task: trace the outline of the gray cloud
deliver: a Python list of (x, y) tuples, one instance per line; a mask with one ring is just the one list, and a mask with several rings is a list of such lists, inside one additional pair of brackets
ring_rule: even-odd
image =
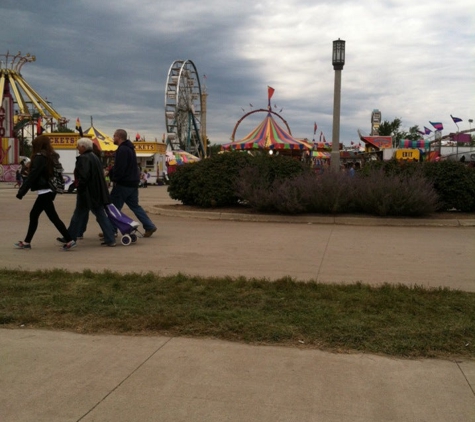
[[(312, 138), (314, 120), (327, 139), (331, 139), (334, 73), (331, 63), (332, 40), (339, 38), (347, 40), (346, 64), (342, 74), (341, 138), (346, 144), (357, 139), (356, 129), (369, 133), (371, 110), (379, 107), (385, 120), (402, 118), (404, 127), (429, 125), (428, 121), (442, 121), (447, 130), (455, 130), (449, 114), (461, 117), (468, 128), (468, 119), (475, 117), (473, 20), (464, 0), (450, 2), (421, 0), (415, 4), (407, 0), (374, 2), (369, 0), (336, 2), (308, 0), (271, 1), (168, 1), (126, 0), (61, 2), (54, 0), (43, 2), (6, 0), (1, 4), (0, 50), (35, 54), (38, 61), (23, 66), (22, 73), (25, 79), (63, 115), (74, 121), (80, 116), (83, 127), (89, 127), (89, 117), (93, 115), (95, 126), (108, 133), (122, 126), (133, 136), (137, 131), (148, 139), (160, 138), (165, 131), (164, 90), (169, 67), (177, 59), (189, 59), (194, 62), (208, 93), (207, 133), (212, 143), (227, 143), (234, 127), (251, 102), (255, 107), (267, 107), (267, 85), (276, 88), (272, 101), (290, 126), (294, 136)], [(244, 136), (261, 120), (258, 116), (241, 123), (237, 136)]]

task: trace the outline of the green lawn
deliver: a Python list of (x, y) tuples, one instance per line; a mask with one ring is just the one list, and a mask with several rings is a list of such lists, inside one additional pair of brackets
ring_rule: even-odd
[(475, 357), (475, 294), (446, 289), (383, 285), (379, 288), (361, 284), (343, 285), (300, 282), (287, 278), (278, 280), (235, 278), (200, 278), (179, 274), (165, 278), (152, 273), (142, 274), (132, 273), (123, 275), (110, 272), (97, 273), (87, 270), (81, 273), (71, 273), (61, 270), (27, 272), (4, 269), (0, 275), (0, 326), (10, 328), (21, 326), (72, 331), (84, 333), (102, 333), (210, 337), (256, 344), (276, 344), (299, 347), (308, 347), (341, 352), (365, 352), (410, 357)]

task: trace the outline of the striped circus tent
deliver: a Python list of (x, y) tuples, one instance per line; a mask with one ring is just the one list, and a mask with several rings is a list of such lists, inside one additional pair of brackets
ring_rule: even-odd
[(85, 131), (83, 131), (83, 136), (90, 137), (93, 141), (97, 140), (102, 151), (107, 152), (114, 151), (118, 148), (114, 143), (112, 138), (111, 138), (93, 126), (92, 126)]
[(241, 140), (236, 141), (221, 145), (222, 151), (231, 150), (251, 150), (255, 149), (272, 150), (295, 150), (299, 151), (312, 149), (312, 144), (295, 138), (290, 134), (279, 126), (273, 118), (270, 112), (266, 117), (257, 127)]

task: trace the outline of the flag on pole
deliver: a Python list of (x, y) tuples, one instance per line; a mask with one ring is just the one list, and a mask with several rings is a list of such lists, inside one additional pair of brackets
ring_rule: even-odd
[(443, 130), (443, 124), (440, 122), (433, 122), (429, 121), (429, 122), (436, 130), (441, 131)]
[(316, 134), (317, 128), (317, 124), (318, 123), (314, 122), (314, 136)]
[(432, 131), (432, 130), (424, 126), (425, 135), (429, 135)]
[(80, 136), (83, 137), (83, 131), (81, 125), (80, 119), (78, 118), (77, 117), (76, 123), (76, 127), (75, 127), (77, 131), (78, 131)]
[(455, 117), (451, 115), (450, 115), (452, 119), (455, 124), (463, 121), (462, 119)]
[(42, 121), (41, 117), (38, 117), (37, 124), (36, 126), (37, 136), (41, 135), (44, 131), (44, 129), (42, 125)]
[(268, 87), (268, 106), (270, 110), (271, 106), (271, 99), (274, 93), (275, 89), (269, 86)]

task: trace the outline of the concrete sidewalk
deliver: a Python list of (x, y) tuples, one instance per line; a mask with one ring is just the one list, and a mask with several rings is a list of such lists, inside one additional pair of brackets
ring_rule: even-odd
[(0, 418), (1, 422), (138, 421), (252, 421), (387, 422), (391, 421), (466, 422), (475, 420), (475, 361), (405, 360), (362, 354), (333, 354), (314, 350), (265, 346), (252, 346), (213, 340), (162, 337), (88, 336), (69, 333), (32, 330), (0, 330)]
[[(0, 421), (224, 421), (395, 421), (465, 422), (475, 420), (475, 360), (408, 360), (361, 354), (336, 354), (296, 347), (252, 346), (209, 339), (199, 339), (139, 336), (82, 335), (70, 333), (35, 330), (19, 327), (12, 330), (0, 329)], [(1, 188), (0, 193), (3, 214), (0, 226), (4, 239), (0, 247), (0, 268), (62, 268), (78, 271), (88, 268), (99, 271), (108, 268), (122, 272), (152, 271), (164, 274), (174, 274), (179, 271), (192, 275), (266, 277), (271, 280), (286, 275), (302, 280), (347, 283), (358, 281), (371, 284), (384, 282), (442, 286), (475, 292), (475, 228), (460, 226), (403, 226), (332, 224), (236, 221), (206, 217), (150, 214), (159, 229), (152, 237), (129, 247), (100, 248), (97, 238), (98, 226), (91, 218), (85, 239), (72, 252), (61, 252), (54, 240), (58, 235), (46, 217), (42, 217), (30, 251), (15, 250), (12, 245), (26, 234), (29, 212), (36, 195), (30, 193), (21, 202), (15, 198), (15, 189)], [(140, 191), (141, 203), (152, 212), (170, 212), (163, 206), (175, 203), (166, 195), (166, 187), (151, 187)], [(66, 225), (74, 207), (75, 195), (61, 195), (54, 203)]]

